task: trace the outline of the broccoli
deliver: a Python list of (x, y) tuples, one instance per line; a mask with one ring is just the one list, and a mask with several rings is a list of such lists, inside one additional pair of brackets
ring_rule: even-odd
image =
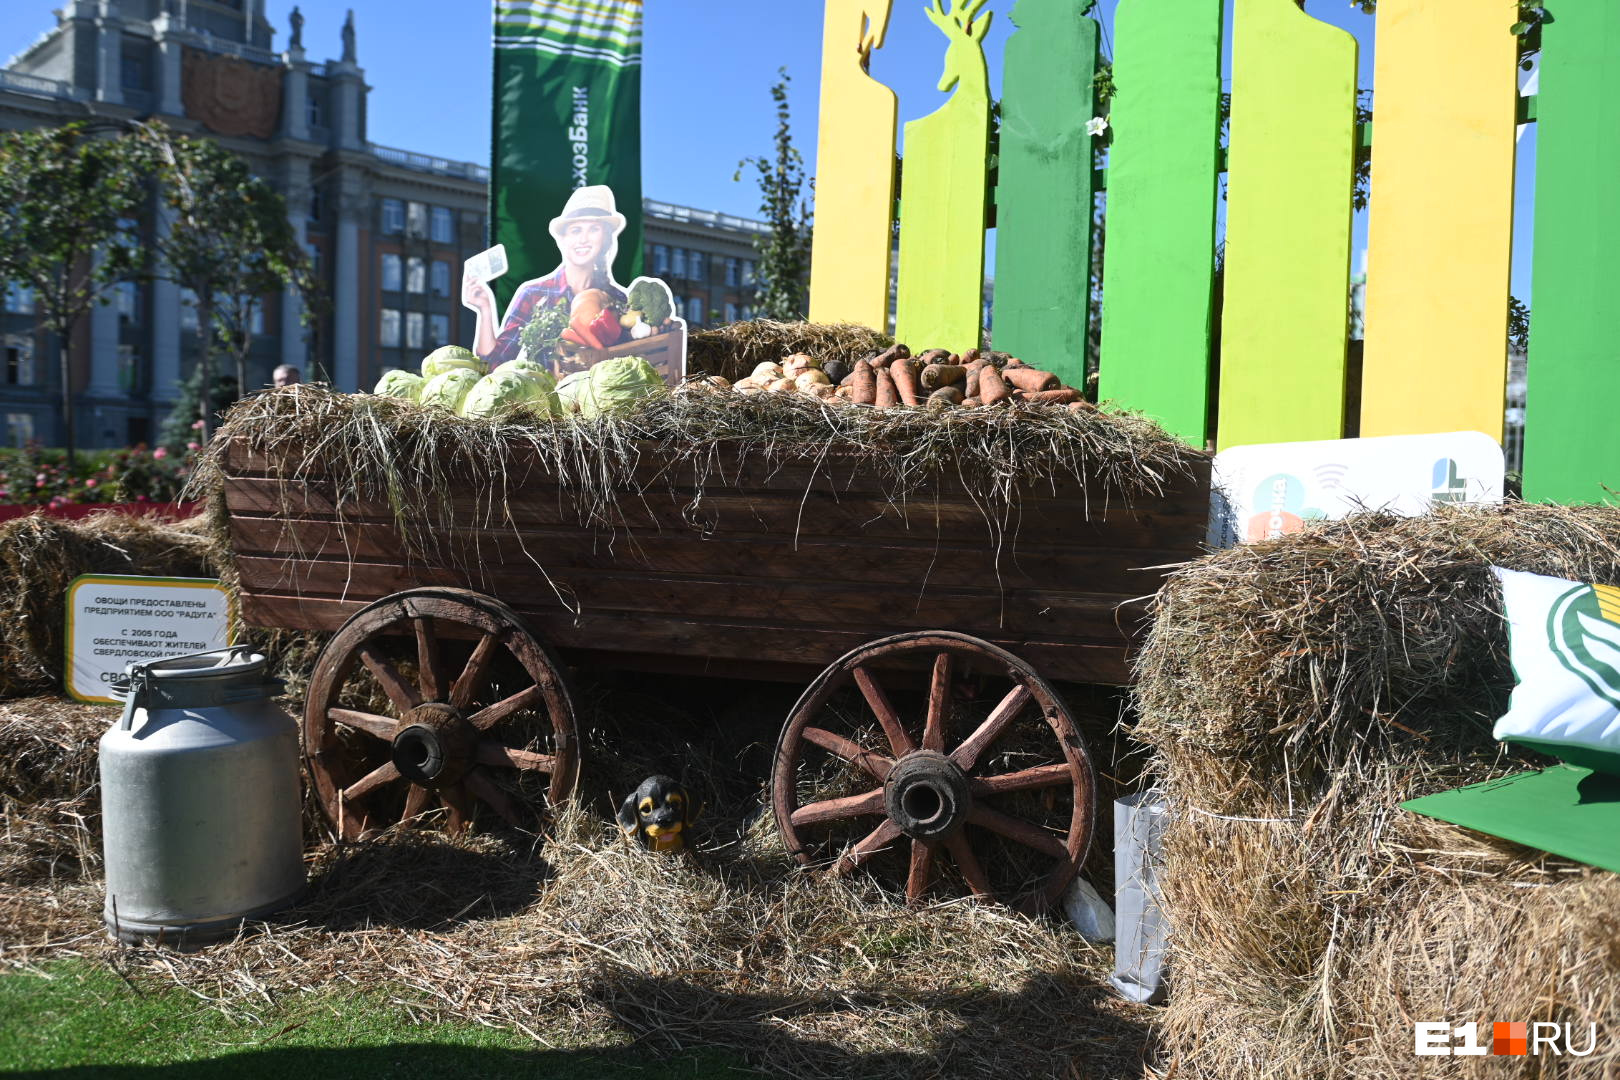
[(631, 285), (628, 295), (627, 309), (641, 312), (643, 322), (653, 327), (658, 327), (672, 315), (672, 309), (667, 288), (662, 283), (655, 280), (640, 280)]

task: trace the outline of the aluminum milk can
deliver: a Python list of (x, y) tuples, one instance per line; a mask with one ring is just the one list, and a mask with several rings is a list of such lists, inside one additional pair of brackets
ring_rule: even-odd
[(267, 658), (239, 647), (130, 665), (113, 686), (126, 699), (122, 717), (99, 741), (107, 899), (103, 918), (111, 934), (126, 943), (152, 939), (186, 949), (234, 935), (244, 919), (261, 916), (290, 905), (305, 887), (301, 829), (301, 788), (296, 724), (272, 699), (283, 686), (267, 675)]

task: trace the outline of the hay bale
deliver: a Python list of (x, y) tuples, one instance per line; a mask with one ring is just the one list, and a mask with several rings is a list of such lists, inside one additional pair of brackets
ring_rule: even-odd
[(838, 359), (849, 363), (875, 354), (893, 343), (893, 338), (878, 331), (851, 323), (821, 324), (758, 319), (692, 332), (688, 341), (688, 371), (721, 375), (733, 381), (745, 377), (761, 362), (779, 362), (792, 353), (807, 353), (823, 361)]
[(215, 577), (208, 541), (198, 522), (174, 524), (106, 511), (76, 522), (35, 514), (0, 525), (0, 616), (7, 628), (0, 640), (0, 698), (56, 690), (62, 686), (66, 589), (75, 576), (89, 573), (189, 577)]
[[(1281, 539), (1212, 555), (1179, 571), (1166, 583), (1138, 669), (1136, 737), (1154, 751), (1150, 769), (1178, 812), (1166, 837), (1165, 901), (1173, 919), (1176, 963), (1161, 1030), (1179, 1075), (1193, 1077), (1407, 1077), (1415, 1074), (1411, 1021), (1508, 1019), (1620, 1025), (1620, 967), (1613, 963), (1615, 876), (1403, 811), (1399, 801), (1520, 770), (1538, 760), (1495, 743), (1490, 731), (1514, 684), (1493, 566), (1620, 584), (1620, 508), (1509, 504), (1499, 507), (1454, 507), (1415, 519), (1368, 513)], [(1608, 962), (1565, 963), (1571, 949), (1606, 941)], [(1489, 1059), (1490, 1075), (1523, 1075), (1512, 1059)], [(1563, 1075), (1599, 1076), (1605, 1066), (1592, 1057)], [(1510, 940), (1511, 926), (1537, 928)]]
[(0, 883), (15, 885), (43, 880), (68, 881), (93, 872), (100, 865), (98, 741), (118, 712), (108, 706), (71, 703), (52, 698), (31, 698), (0, 702), (0, 860)]

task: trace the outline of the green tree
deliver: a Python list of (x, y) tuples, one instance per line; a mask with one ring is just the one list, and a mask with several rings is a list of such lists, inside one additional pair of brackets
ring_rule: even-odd
[(83, 316), (98, 302), (107, 303), (106, 289), (138, 267), (140, 250), (126, 226), (139, 212), (146, 197), (138, 157), (129, 141), (81, 123), (71, 123), (49, 130), (0, 132), (0, 280), (22, 284), (34, 291), (40, 326), (55, 335), (60, 369), (63, 425), (69, 471), (76, 469), (76, 437), (73, 411), (74, 383), (68, 345)]
[(787, 321), (803, 319), (807, 311), (807, 282), (811, 245), (812, 221), (803, 158), (792, 142), (788, 88), (791, 79), (784, 67), (770, 92), (775, 103), (778, 122), (772, 158), (750, 157), (740, 162), (733, 180), (740, 180), (744, 169), (754, 167), (761, 194), (761, 211), (771, 230), (754, 241), (760, 256), (758, 271), (760, 283), (755, 306), (764, 317)]
[[(233, 361), (238, 395), (248, 387), (247, 356), (252, 344), (253, 311), (266, 295), (281, 290), (304, 293), (306, 320), (313, 307), (315, 283), (301, 244), (288, 220), (284, 200), (267, 182), (251, 173), (245, 161), (216, 142), (179, 135), (157, 122), (137, 126), (137, 136), (153, 172), (165, 218), (153, 232), (154, 274), (193, 291), (198, 311), (199, 386), (216, 386), (212, 349), (218, 343)], [(203, 407), (200, 391), (196, 396), (205, 441), (214, 424), (214, 411)]]

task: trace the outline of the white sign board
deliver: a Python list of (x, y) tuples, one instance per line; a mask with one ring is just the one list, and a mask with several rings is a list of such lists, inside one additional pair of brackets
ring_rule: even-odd
[(1502, 449), (1491, 437), (1479, 432), (1451, 433), (1238, 446), (1218, 453), (1214, 463), (1210, 544), (1225, 547), (1271, 538), (1301, 529), (1308, 520), (1341, 518), (1359, 510), (1383, 510), (1410, 516), (1426, 513), (1437, 504), (1453, 502), (1498, 502), (1503, 498), (1505, 467)]
[(81, 574), (67, 587), (66, 680), (68, 693), (80, 701), (118, 703), (107, 684), (130, 663), (225, 648), (230, 644), (230, 606), (228, 594), (217, 580)]

